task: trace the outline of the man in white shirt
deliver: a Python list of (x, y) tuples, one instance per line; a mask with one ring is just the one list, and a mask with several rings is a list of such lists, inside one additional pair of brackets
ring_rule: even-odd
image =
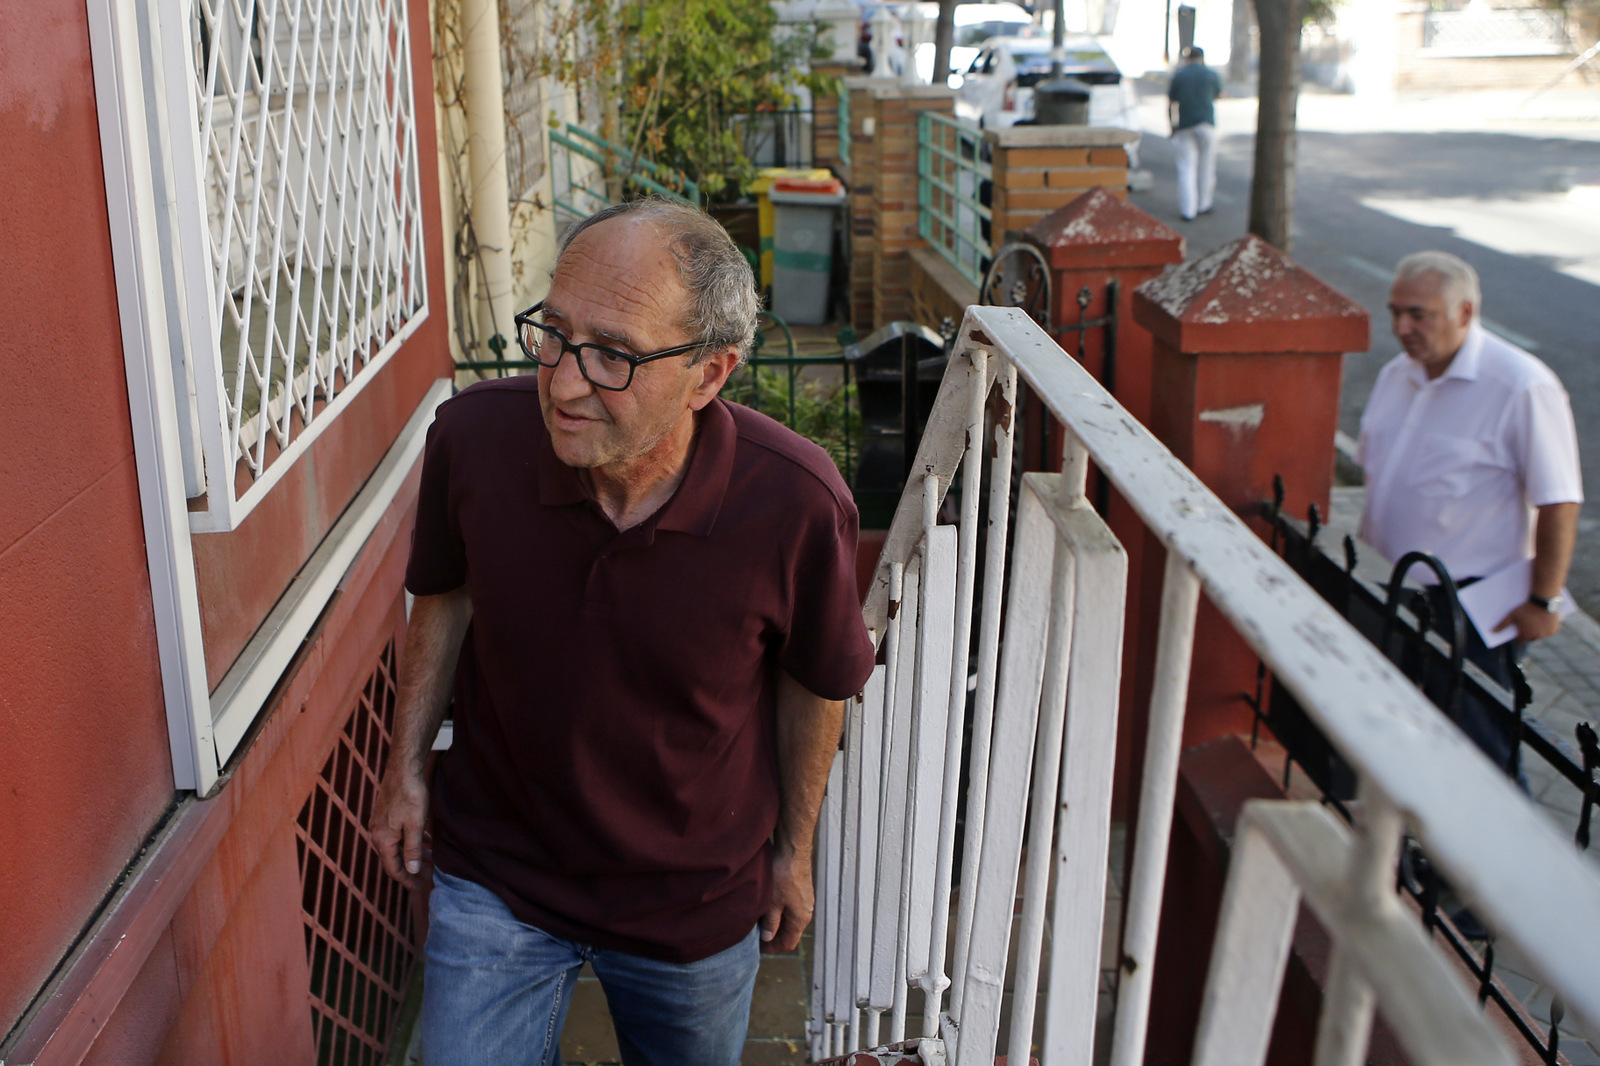
[[(1470, 264), (1442, 252), (1422, 252), (1404, 258), (1397, 267), (1389, 302), (1394, 332), (1405, 350), (1382, 368), (1363, 416), (1357, 457), (1365, 469), (1367, 485), (1361, 536), (1392, 561), (1415, 549), (1436, 555), (1460, 586), (1532, 558), (1532, 578), (1528, 598), (1495, 627), (1515, 626), (1517, 640), (1489, 650), (1469, 624), (1466, 657), (1506, 686), (1527, 642), (1551, 636), (1559, 629), (1562, 591), (1574, 548), (1582, 491), (1575, 429), (1569, 399), (1556, 375), (1535, 357), (1484, 330), (1477, 318), (1481, 299), (1478, 277)], [(1464, 715), (1461, 725), (1500, 764), (1515, 772), (1517, 740), (1502, 723), (1472, 722)]]

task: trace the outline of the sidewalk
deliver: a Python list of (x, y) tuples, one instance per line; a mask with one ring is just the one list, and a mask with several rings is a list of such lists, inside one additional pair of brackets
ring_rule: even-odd
[(1432, 133), (1450, 131), (1518, 133), (1540, 136), (1558, 135), (1583, 139), (1600, 138), (1600, 89), (1554, 89), (1541, 93), (1523, 89), (1437, 91), (1399, 94), (1385, 100), (1333, 93), (1315, 86), (1303, 86), (1297, 109), (1297, 128), (1332, 132), (1409, 131)]

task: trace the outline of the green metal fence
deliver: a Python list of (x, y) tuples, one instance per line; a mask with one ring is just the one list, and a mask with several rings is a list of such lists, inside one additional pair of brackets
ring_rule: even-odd
[[(837, 342), (809, 340), (798, 342), (782, 319), (768, 312), (761, 312), (764, 325), (751, 359), (724, 387), (722, 395), (766, 414), (826, 449), (848, 484), (853, 484), (856, 458), (859, 454), (863, 421), (843, 349)], [(774, 338), (781, 338), (781, 349), (774, 344)], [(837, 368), (836, 375), (825, 368)]]
[(681, 200), (696, 206), (702, 205), (702, 194), (698, 184), (672, 168), (636, 156), (630, 151), (574, 124), (569, 123), (550, 133), (551, 170), (555, 180), (554, 199), (558, 217), (564, 220), (581, 219), (609, 205), (613, 201), (606, 187), (607, 174), (619, 175), (627, 191), (655, 194)]
[(981, 284), (985, 267), (992, 254), (990, 240), (983, 235), (992, 218), (990, 210), (980, 199), (983, 188), (991, 183), (992, 167), (982, 159), (983, 135), (980, 131), (939, 113), (921, 112), (918, 122), (918, 174), (919, 234), (974, 284)]

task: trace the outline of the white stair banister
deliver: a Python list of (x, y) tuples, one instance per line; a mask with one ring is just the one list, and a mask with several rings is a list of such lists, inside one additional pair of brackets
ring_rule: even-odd
[[(1471, 995), (1394, 891), (1394, 863), (1402, 831), (1417, 839), (1429, 858), (1590, 1034), (1600, 1031), (1600, 952), (1581, 950), (1573, 931), (1600, 929), (1600, 875), (1408, 681), (1022, 311), (973, 307), (964, 321), (862, 612), (886, 654), (848, 724), (837, 824), (825, 829), (839, 883), (818, 957), (822, 972), (813, 1046), (848, 1051), (904, 1036), (912, 990), (921, 992), (922, 1040), (910, 1054), (927, 1063), (991, 1066), (1010, 999), (1011, 1054), (1019, 1066), (1031, 1052), (1035, 1000), (1042, 992), (1044, 1066), (1087, 1064), (1094, 1049), (1117, 717), (1144, 714), (1147, 735), (1124, 930), (1111, 1062), (1142, 1063), (1198, 605), (1202, 594), (1261, 658), (1358, 774), (1362, 790), (1353, 831), (1321, 807), (1255, 803), (1241, 821), (1194, 1060), (1207, 1066), (1261, 1063), (1299, 902), (1314, 910), (1335, 944), (1315, 1066), (1360, 1062), (1375, 1011), (1381, 1011), (1416, 1062), (1502, 1063), (1504, 1052)], [(1118, 707), (1127, 575), (1125, 554), (1082, 495), (1091, 461), (1166, 554), (1151, 706)], [(1013, 414), (1020, 380), (1067, 432), (1064, 474), (1012, 477)], [(962, 504), (956, 525), (937, 522), (958, 469)], [(969, 778), (960, 858), (954, 816), (961, 771)], [(969, 734), (965, 708), (969, 674), (976, 685)], [(1020, 934), (1012, 934), (1025, 855)]]

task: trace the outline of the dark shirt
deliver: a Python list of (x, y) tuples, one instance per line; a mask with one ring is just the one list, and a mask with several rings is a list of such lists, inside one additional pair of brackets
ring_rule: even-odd
[(1186, 62), (1173, 74), (1169, 87), (1168, 99), (1178, 104), (1178, 120), (1173, 131), (1204, 124), (1215, 124), (1213, 102), (1222, 92), (1221, 78), (1201, 62)]
[(726, 949), (747, 935), (770, 901), (769, 847), (779, 808), (775, 738), (776, 670), (781, 667), (816, 695), (838, 701), (860, 690), (875, 656), (862, 622), (855, 573), (858, 513), (846, 486), (824, 451), (764, 416), (718, 399), (702, 411), (690, 464), (674, 496), (646, 522), (619, 534), (551, 448), (532, 376), (477, 384), (441, 407), (428, 437), (407, 587), (420, 596), (467, 586), (474, 612), (456, 671), (454, 743), (441, 762), (434, 792), (434, 855), (439, 868), (495, 890), (519, 919), (562, 938), (671, 961), (692, 961)]

